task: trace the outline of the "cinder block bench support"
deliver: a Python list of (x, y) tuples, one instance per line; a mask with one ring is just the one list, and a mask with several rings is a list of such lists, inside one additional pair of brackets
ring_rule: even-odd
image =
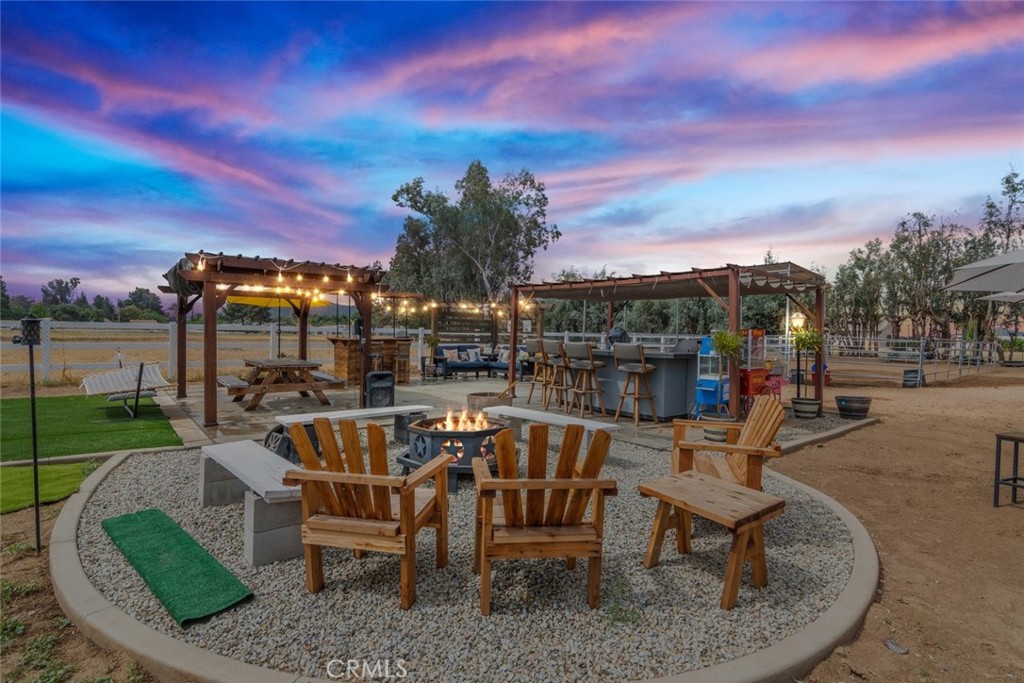
[(203, 447), (200, 468), (200, 500), (203, 507), (244, 503), (244, 537), (243, 546), (245, 558), (251, 565), (258, 566), (299, 556), (303, 553), (301, 538), (301, 493), (299, 487), (284, 486), (281, 482), (285, 471), (294, 469), (295, 465), (254, 441), (240, 441)]

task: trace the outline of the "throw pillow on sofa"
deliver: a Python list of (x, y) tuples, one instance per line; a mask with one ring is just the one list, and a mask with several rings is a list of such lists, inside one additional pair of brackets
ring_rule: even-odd
[(481, 361), (480, 351), (477, 347), (466, 351), (467, 355), (467, 361), (472, 362)]
[(450, 361), (459, 361), (459, 353), (457, 349), (444, 349), (444, 354), (445, 360)]

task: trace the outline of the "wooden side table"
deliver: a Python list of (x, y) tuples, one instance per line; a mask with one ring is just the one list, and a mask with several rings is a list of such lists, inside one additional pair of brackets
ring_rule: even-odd
[[(1010, 487), (1012, 491), (1011, 499), (1014, 504), (1018, 502), (1018, 489), (1024, 488), (1024, 477), (1019, 476), (1019, 458), (1020, 446), (1024, 441), (1024, 432), (1007, 432), (996, 434), (993, 506), (998, 507), (1000, 503), (1000, 486)], [(1001, 477), (1001, 455), (1002, 447), (1004, 440), (1013, 444), (1012, 472), (1010, 477)]]
[(652, 481), (642, 482), (637, 486), (641, 495), (657, 498), (659, 502), (644, 561), (644, 567), (649, 569), (657, 565), (666, 530), (673, 527), (676, 531), (677, 552), (690, 553), (690, 521), (693, 513), (726, 527), (733, 537), (727, 565), (721, 602), (722, 609), (730, 609), (737, 604), (740, 582), (745, 561), (750, 561), (753, 584), (759, 588), (767, 586), (767, 569), (764, 549), (763, 522), (783, 513), (785, 502), (781, 498), (705, 475), (691, 470)]

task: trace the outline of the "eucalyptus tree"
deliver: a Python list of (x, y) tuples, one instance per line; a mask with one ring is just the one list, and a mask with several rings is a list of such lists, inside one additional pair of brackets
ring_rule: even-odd
[(463, 298), (494, 300), (502, 298), (512, 284), (529, 281), (534, 271), (534, 255), (562, 236), (556, 225), (547, 223), (546, 211), (548, 203), (544, 184), (526, 169), (505, 175), (498, 183), (493, 183), (485, 166), (478, 159), (470, 164), (464, 176), (455, 183), (455, 200), (440, 191), (427, 191), (421, 176), (402, 186), (391, 197), (398, 207), (410, 209), (415, 215), (407, 218), (390, 266), (389, 283), (392, 287), (419, 291), (448, 302)]

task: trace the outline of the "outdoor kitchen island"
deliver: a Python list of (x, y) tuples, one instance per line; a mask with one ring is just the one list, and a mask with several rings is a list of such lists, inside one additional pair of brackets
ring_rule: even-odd
[[(684, 352), (667, 352), (649, 351), (645, 349), (644, 354), (648, 364), (656, 366), (656, 370), (648, 375), (658, 420), (662, 421), (687, 417), (689, 408), (696, 400), (697, 362), (698, 357), (696, 350)], [(594, 361), (605, 363), (605, 367), (598, 369), (597, 376), (601, 391), (601, 398), (605, 409), (610, 415), (614, 415), (621, 391), (627, 379), (627, 373), (617, 370), (612, 351), (595, 348), (593, 352)], [(625, 397), (621, 415), (632, 417), (634, 410), (632, 397)], [(646, 399), (641, 399), (639, 412), (642, 419), (653, 419)]]

